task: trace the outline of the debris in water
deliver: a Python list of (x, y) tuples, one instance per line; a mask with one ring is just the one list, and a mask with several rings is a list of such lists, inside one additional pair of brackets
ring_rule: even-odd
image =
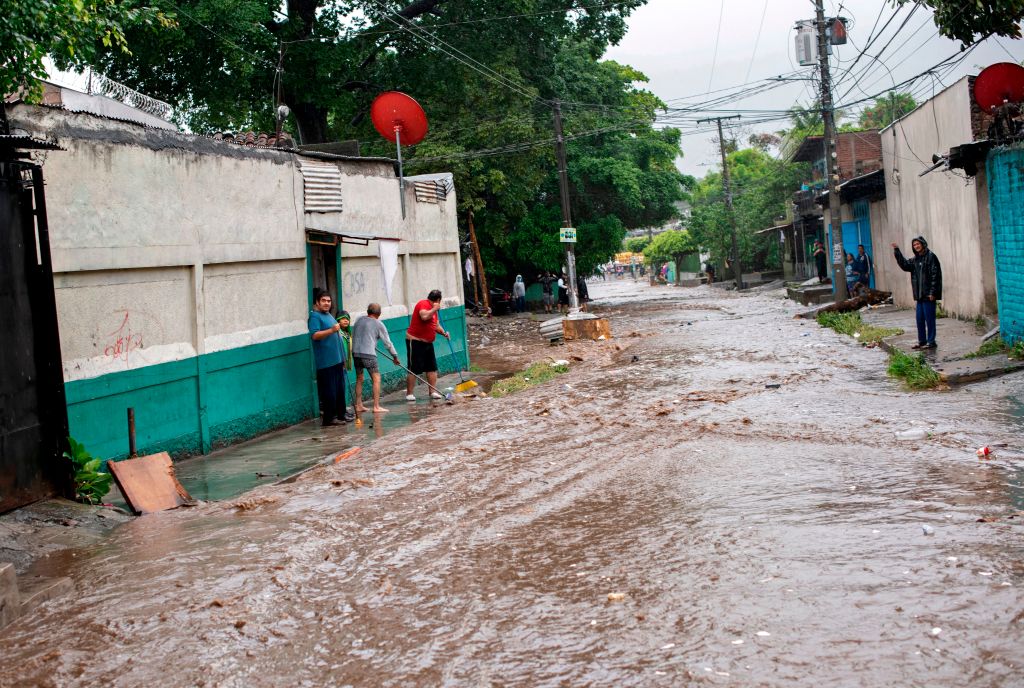
[(280, 501), (280, 497), (272, 495), (261, 495), (263, 496), (252, 497), (234, 502), (230, 506), (241, 511), (253, 510), (265, 505), (272, 504)]
[(280, 473), (273, 473), (275, 474), (260, 472), (256, 472), (256, 477), (258, 478), (275, 477), (280, 477)]
[(676, 646), (675, 643), (669, 643), (661, 647), (662, 650), (668, 650), (673, 648)]
[(626, 596), (625, 593), (617, 592), (612, 592), (607, 595), (608, 602), (615, 602), (624, 600)]
[(734, 645), (740, 645), (744, 644), (744, 640), (742, 639), (736, 639), (732, 641), (733, 646)]
[(208, 606), (211, 607), (216, 607), (221, 608), (225, 606), (223, 601), (219, 599), (215, 599), (210, 602)]
[(759, 631), (755, 634), (760, 637), (770, 637), (771, 633), (764, 631)]
[(979, 458), (984, 460), (990, 458), (991, 454), (991, 449), (987, 446), (983, 446), (976, 450), (976, 454)]
[(922, 527), (923, 535), (929, 536), (934, 535), (934, 529), (930, 526), (925, 523)]
[(928, 433), (926, 430), (919, 428), (915, 428), (895, 433), (896, 439), (909, 441), (916, 440), (921, 440), (928, 437)]
[(773, 384), (766, 384), (765, 387), (767, 389), (777, 389), (781, 388), (781, 384), (775, 383), (771, 383)]
[(942, 629), (938, 627), (933, 627), (929, 633), (933, 636), (937, 636), (942, 633)]
[(633, 355), (631, 361), (631, 362), (636, 363), (634, 362), (639, 362), (640, 359), (638, 355)]
[(239, 619), (234, 622), (234, 626), (235, 628), (240, 630), (241, 629), (246, 625), (247, 621)]

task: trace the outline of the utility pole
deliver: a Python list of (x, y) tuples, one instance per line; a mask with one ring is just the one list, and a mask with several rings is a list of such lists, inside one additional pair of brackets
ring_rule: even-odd
[(832, 98), (828, 50), (827, 26), (824, 13), (823, 0), (815, 0), (821, 85), (821, 102), (824, 127), (823, 145), (828, 186), (828, 201), (832, 243), (832, 278), (835, 302), (838, 303), (848, 298), (845, 277), (844, 255), (840, 201), (840, 180), (837, 165), (837, 152), (836, 129), (834, 118), (834, 106)]
[[(560, 101), (556, 99), (553, 104), (554, 110), (554, 126), (556, 138), (556, 149), (563, 220), (563, 227), (571, 228), (572, 224), (567, 171), (567, 164), (564, 140), (560, 105)], [(578, 312), (579, 307), (576, 284), (576, 270), (573, 243), (567, 241), (565, 245), (568, 276), (567, 292), (569, 299), (570, 314)]]
[(720, 150), (722, 163), (723, 187), (727, 212), (731, 226), (731, 253), (736, 289), (739, 290), (743, 288), (741, 263), (739, 254), (737, 233), (738, 233), (733, 204), (729, 169), (727, 161), (722, 123), (723, 120), (740, 119), (740, 114), (728, 117), (718, 117), (698, 120), (698, 124), (713, 121), (717, 122), (718, 133), (720, 144)]
[(491, 316), (491, 311), (489, 297), (489, 290), (479, 248), (474, 225), (474, 215), (471, 208), (468, 214), (468, 228), (474, 257), (476, 266), (476, 273), (475, 277), (480, 288), (478, 292), (478, 308), (480, 303), (479, 296), (482, 292), (482, 298), (486, 316)]

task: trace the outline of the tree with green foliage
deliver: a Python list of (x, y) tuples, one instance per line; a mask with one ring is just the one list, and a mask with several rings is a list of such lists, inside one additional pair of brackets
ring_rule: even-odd
[(132, 34), (140, 41), (153, 36), (155, 29), (173, 30), (174, 21), (159, 9), (128, 0), (17, 0), (6, 4), (0, 15), (0, 96), (23, 91), (33, 100), (42, 94), (38, 81), (46, 78), (45, 57), (50, 56), (59, 69), (82, 68), (96, 61), (102, 52), (116, 52), (126, 56), (132, 56), (127, 35)]
[(681, 280), (681, 268), (684, 258), (689, 255), (698, 252), (698, 246), (689, 232), (685, 230), (669, 230), (655, 236), (652, 242), (643, 251), (645, 261), (651, 265), (653, 269), (670, 261), (675, 263), (675, 280), (678, 285)]
[[(150, 0), (178, 15), (180, 27), (136, 46), (131, 56), (107, 54), (101, 66), (108, 75), (145, 93), (179, 105), (177, 121), (193, 130), (273, 128), (277, 97), (291, 109), (290, 121), (303, 143), (332, 141), (372, 131), (364, 120), (370, 103), (379, 90), (398, 89), (417, 95), (436, 124), (451, 111), (473, 114), (477, 88), (506, 92), (519, 100), (555, 97), (553, 59), (565, 39), (594, 48), (593, 59), (625, 34), (625, 18), (646, 0), (597, 5), (587, 0), (535, 0), (514, 19), (489, 21), (510, 14), (510, 5), (502, 0), (286, 0), (270, 3), (260, 0)], [(503, 111), (489, 108), (476, 114), (487, 118)], [(439, 85), (448, 89), (442, 108)]]
[(285, 128), (296, 128), (303, 143), (357, 138), (365, 155), (394, 156), (394, 147), (379, 136), (366, 115), (371, 101), (381, 90), (399, 89), (415, 97), (427, 112), (432, 128), (423, 142), (405, 150), (408, 173), (453, 172), (462, 225), (473, 211), (483, 262), (495, 280), (562, 266), (565, 255), (556, 233), (561, 224), (558, 178), (553, 145), (552, 102), (563, 101), (573, 222), (579, 231), (576, 258), (580, 274), (586, 274), (617, 251), (628, 228), (662, 225), (676, 215), (675, 202), (684, 198), (688, 181), (674, 165), (680, 154), (678, 129), (654, 129), (655, 113), (665, 104), (640, 86), (647, 77), (628, 66), (598, 58), (625, 34), (625, 18), (646, 0), (597, 5), (590, 0), (532, 0), (516, 18), (490, 21), (509, 14), (509, 3), (493, 0), (294, 0), (269, 5), (261, 0), (173, 0), (181, 27), (127, 56), (109, 55), (102, 66), (115, 79), (175, 105), (177, 120), (195, 131), (274, 127), (274, 105), (278, 96), (292, 111)]
[(645, 249), (649, 246), (652, 240), (645, 236), (627, 238), (623, 243), (624, 250), (631, 253), (643, 253)]
[(862, 129), (883, 129), (910, 112), (918, 106), (912, 94), (891, 92), (885, 95), (875, 99), (874, 103), (862, 111), (859, 118), (859, 124)]
[[(963, 0), (923, 0), (923, 4), (933, 10), (935, 22), (941, 34), (948, 38), (960, 41), (968, 46), (990, 34), (1016, 39), (1021, 38), (1021, 23), (1024, 19), (1024, 0), (977, 0), (970, 2)], [(902, 5), (911, 0), (898, 0)]]
[[(748, 148), (727, 156), (732, 182), (734, 212), (737, 225), (737, 240), (742, 266), (752, 269), (778, 269), (781, 265), (778, 237), (772, 233), (760, 234), (755, 232), (777, 224), (779, 216), (784, 216), (793, 192), (809, 172), (806, 163), (793, 163), (778, 159), (758, 149)], [(694, 238), (702, 249), (710, 253), (715, 263), (731, 256), (732, 228), (723, 196), (722, 181), (720, 172), (712, 172), (703, 178), (691, 194), (692, 207), (689, 228)]]

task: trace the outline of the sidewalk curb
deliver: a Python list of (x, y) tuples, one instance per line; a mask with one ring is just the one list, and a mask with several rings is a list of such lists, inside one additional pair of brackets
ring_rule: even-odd
[[(1024, 370), (1024, 361), (1017, 361), (1009, 358), (1002, 354), (992, 354), (994, 355), (981, 358), (938, 362), (944, 367), (954, 367), (960, 370), (946, 371), (929, 361), (929, 365), (939, 373), (940, 381), (948, 385), (967, 384), (997, 377), (1007, 374)], [(881, 347), (891, 354), (896, 351), (912, 356), (916, 352), (908, 352), (884, 339), (880, 343)]]

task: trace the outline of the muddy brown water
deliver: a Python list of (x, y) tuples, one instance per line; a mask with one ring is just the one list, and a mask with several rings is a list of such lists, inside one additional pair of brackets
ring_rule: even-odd
[[(1019, 686), (1024, 652), (1024, 551), (1019, 512), (1024, 506), (1021, 400), (1024, 377), (1009, 377), (942, 393), (907, 393), (884, 377), (884, 354), (790, 316), (797, 308), (774, 293), (734, 296), (714, 289), (653, 289), (615, 282), (591, 286), (617, 332), (643, 335), (570, 348), (583, 361), (552, 382), (506, 398), (465, 402), (390, 433), (349, 461), (308, 474), (292, 485), (262, 487), (248, 495), (246, 511), (222, 502), (140, 518), (118, 529), (102, 546), (49, 562), (50, 572), (73, 576), (76, 593), (7, 628), (0, 639), (0, 685), (246, 686), (680, 686)], [(918, 426), (932, 433), (924, 441), (896, 441), (894, 433)], [(993, 461), (980, 463), (973, 454), (981, 443), (996, 447)]]

